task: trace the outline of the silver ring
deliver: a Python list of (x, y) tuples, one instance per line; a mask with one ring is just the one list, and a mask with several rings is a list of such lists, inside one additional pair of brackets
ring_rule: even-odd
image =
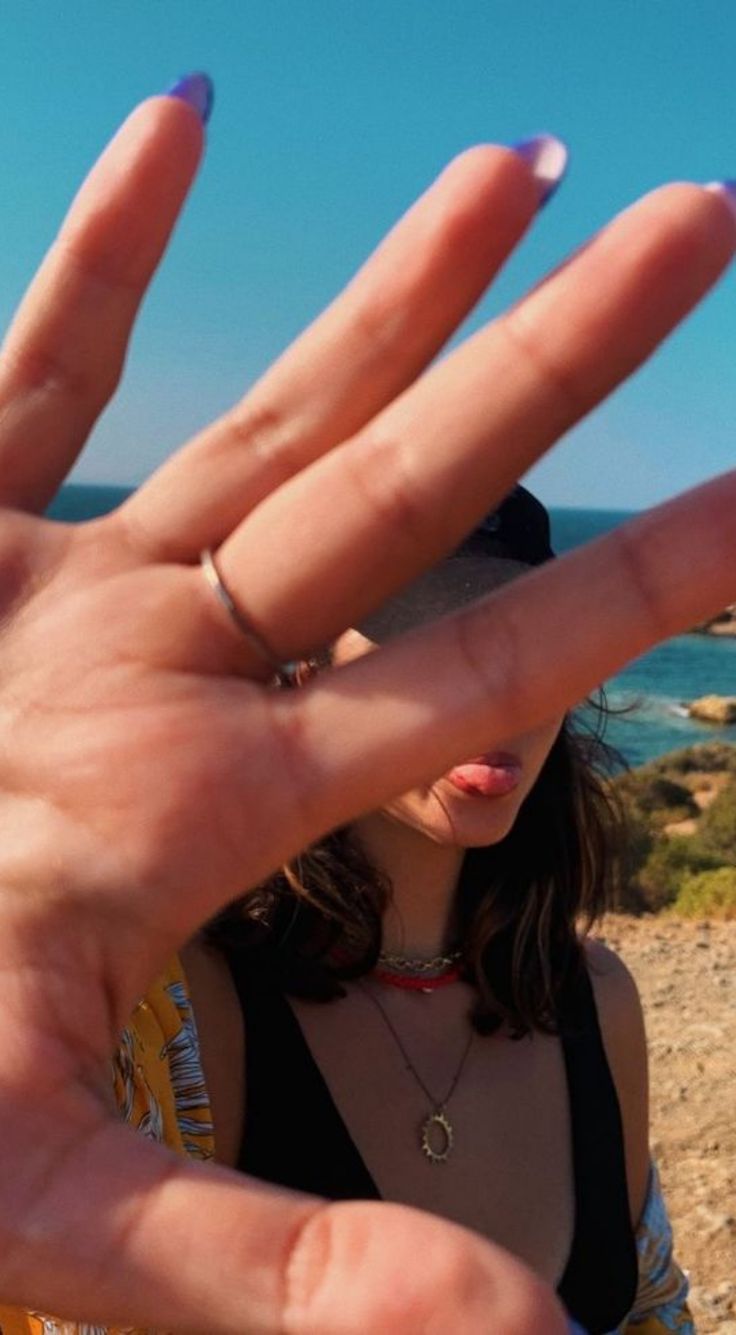
[(274, 674), (274, 684), (280, 687), (289, 687), (296, 684), (300, 665), (296, 662), (280, 663), (263, 637), (242, 612), (231, 595), (218, 570), (211, 549), (203, 549), (200, 555), (200, 564), (207, 583), (214, 592), (228, 613), (231, 619), (255, 653), (270, 666)]
[(283, 663), (279, 661), (266, 641), (239, 608), (219, 573), (211, 549), (203, 549), (200, 554), (200, 564), (207, 582), (225, 608), (234, 623), (251, 647), (273, 670), (272, 686), (281, 689), (293, 689), (301, 686), (316, 672), (331, 664), (329, 652), (323, 650), (305, 660), (294, 660)]

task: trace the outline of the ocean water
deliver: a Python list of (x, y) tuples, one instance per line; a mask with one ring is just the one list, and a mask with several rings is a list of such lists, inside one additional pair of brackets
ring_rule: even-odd
[[(629, 765), (637, 765), (671, 751), (703, 740), (724, 740), (736, 744), (736, 726), (716, 727), (694, 722), (684, 713), (684, 702), (706, 694), (736, 695), (736, 638), (686, 634), (667, 641), (636, 660), (605, 684), (609, 706), (615, 711), (625, 711), (608, 719), (605, 737)], [(577, 509), (555, 509), (551, 511), (554, 547), (560, 554), (611, 530), (630, 515), (626, 512)], [(69, 523), (100, 515), (115, 507), (131, 490), (113, 486), (66, 485), (50, 508), (50, 514)]]
[[(630, 663), (625, 669), (605, 684), (607, 702), (615, 714), (607, 720), (605, 738), (630, 765), (638, 765), (670, 751), (708, 740), (722, 740), (736, 744), (736, 725), (721, 727), (696, 722), (687, 716), (684, 706), (686, 702), (707, 694), (736, 695), (736, 637), (718, 637), (699, 634), (685, 634), (666, 641)], [(554, 547), (560, 554), (609, 531), (631, 516), (630, 512), (570, 509), (551, 510)]]

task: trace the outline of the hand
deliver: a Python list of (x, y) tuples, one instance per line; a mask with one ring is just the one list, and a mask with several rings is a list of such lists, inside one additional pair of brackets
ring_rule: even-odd
[(288, 693), (271, 689), (269, 668), (239, 632), (202, 577), (197, 555), (210, 546), (234, 599), (280, 660), (298, 657), (331, 638), (461, 537), (543, 450), (643, 360), (717, 277), (734, 252), (736, 222), (725, 195), (682, 184), (657, 191), (620, 217), (514, 309), (421, 375), (533, 217), (537, 190), (527, 164), (511, 150), (484, 146), (456, 159), (341, 296), (240, 404), (186, 447), (113, 516), (71, 530), (36, 517), (64, 477), (116, 381), (135, 310), (179, 208), (200, 152), (201, 129), (190, 107), (163, 97), (138, 108), (91, 174), (14, 322), (0, 368), (0, 477), (5, 508), (0, 529), (0, 1074), (3, 1168), (0, 1178), (0, 1293), (5, 1301), (98, 1321), (211, 1332), (530, 1331), (565, 1329), (553, 1296), (510, 1258), (460, 1229), (397, 1206), (322, 1203), (265, 1189), (224, 1170), (185, 1163), (119, 1125), (109, 1107), (109, 1058), (138, 996), (200, 922), (322, 832), (562, 710), (632, 654), (715, 611), (734, 597), (736, 476), (721, 479), (499, 593), (486, 604)]

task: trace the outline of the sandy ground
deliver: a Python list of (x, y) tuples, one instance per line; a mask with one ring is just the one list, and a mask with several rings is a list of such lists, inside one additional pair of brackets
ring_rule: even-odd
[(687, 922), (662, 916), (639, 919), (617, 914), (608, 918), (598, 933), (626, 961), (640, 988), (646, 1017), (650, 1052), (652, 1144), (659, 1166), (675, 1232), (676, 1253), (691, 1282), (691, 1304), (700, 1335), (736, 1335), (736, 922)]

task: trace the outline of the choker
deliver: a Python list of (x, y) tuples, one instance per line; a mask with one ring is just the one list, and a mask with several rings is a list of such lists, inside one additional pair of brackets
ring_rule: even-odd
[(401, 955), (383, 952), (379, 953), (377, 962), (379, 967), (390, 971), (416, 975), (433, 974), (444, 971), (458, 964), (462, 957), (462, 950), (459, 948), (445, 954), (441, 954), (429, 959), (405, 957)]
[(451, 952), (428, 959), (407, 957), (388, 953), (380, 953), (373, 973), (376, 980), (383, 984), (406, 990), (429, 994), (460, 979), (460, 962), (463, 954), (459, 948)]
[(374, 969), (373, 976), (380, 983), (406, 990), (430, 994), (460, 979), (460, 968), (456, 965), (451, 965), (442, 972), (429, 976), (414, 975), (409, 973), (395, 972), (391, 970), (379, 967)]

